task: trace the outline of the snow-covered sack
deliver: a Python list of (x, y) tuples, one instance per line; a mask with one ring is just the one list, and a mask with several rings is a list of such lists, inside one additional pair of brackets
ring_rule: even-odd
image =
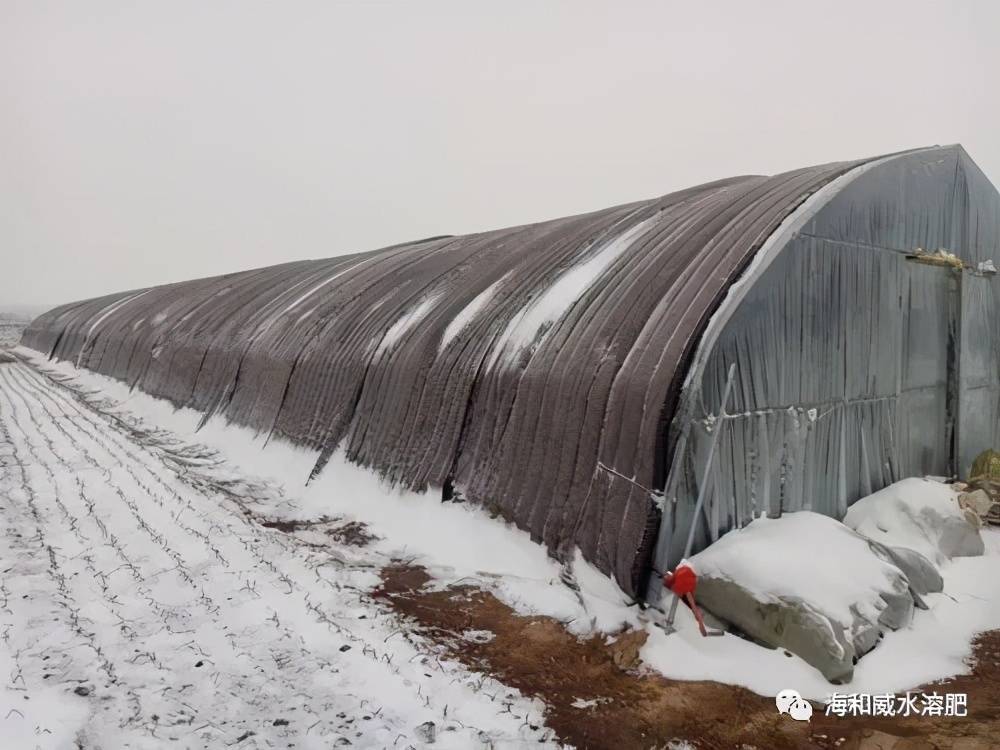
[(908, 579), (899, 568), (876, 553), (866, 539), (832, 518), (803, 510), (774, 519), (759, 518), (743, 529), (731, 532), (690, 560), (699, 577), (697, 599), (701, 606), (761, 643), (795, 653), (833, 682), (850, 681), (856, 661), (875, 646), (885, 628), (894, 630), (909, 624), (914, 605)]
[(899, 568), (907, 578), (916, 603), (923, 608), (925, 606), (919, 597), (929, 593), (938, 593), (943, 591), (944, 585), (942, 576), (934, 564), (923, 555), (916, 551), (905, 547), (892, 547), (872, 540), (868, 540), (870, 546), (874, 552), (888, 562)]
[(844, 524), (870, 539), (892, 547), (904, 547), (918, 552), (936, 564), (940, 564), (956, 556), (978, 556), (984, 553), (984, 544), (977, 525), (968, 520), (958, 502), (958, 493), (948, 485), (932, 480), (908, 477), (854, 503), (849, 509), (844, 519)]

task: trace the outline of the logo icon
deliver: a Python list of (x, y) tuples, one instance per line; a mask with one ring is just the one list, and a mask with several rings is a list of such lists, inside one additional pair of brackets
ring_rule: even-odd
[(799, 694), (796, 690), (790, 689), (786, 689), (779, 692), (775, 698), (775, 703), (779, 714), (787, 714), (796, 721), (809, 721), (813, 712), (812, 705)]

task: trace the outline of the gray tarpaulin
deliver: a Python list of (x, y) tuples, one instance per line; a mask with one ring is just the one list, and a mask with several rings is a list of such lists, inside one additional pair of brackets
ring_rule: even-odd
[[(977, 421), (965, 433), (976, 446), (993, 438), (997, 400), (992, 279), (906, 261), (913, 247), (947, 247), (970, 259), (998, 258), (996, 191), (958, 147), (809, 168), (771, 177), (739, 177), (580, 216), (461, 237), (440, 237), (346, 257), (296, 263), (140, 290), (62, 306), (39, 317), (25, 333), (24, 344), (172, 401), (317, 450), (317, 472), (335, 450), (391, 480), (414, 489), (441, 488), (497, 510), (560, 555), (578, 546), (586, 557), (637, 594), (653, 560), (668, 561), (697, 489), (691, 477), (706, 446), (704, 416), (714, 411), (726, 364), (738, 363), (737, 419), (727, 420), (704, 539), (746, 521), (757, 508), (811, 506), (834, 514), (866, 490), (908, 472), (948, 470), (955, 422)], [(642, 485), (667, 489), (666, 502), (597, 467), (599, 461)], [(962, 401), (948, 398), (959, 386), (950, 371), (960, 349)], [(789, 222), (808, 210), (813, 220), (787, 239)], [(690, 366), (707, 330), (716, 342)], [(742, 277), (743, 299), (736, 305), (731, 286)]]

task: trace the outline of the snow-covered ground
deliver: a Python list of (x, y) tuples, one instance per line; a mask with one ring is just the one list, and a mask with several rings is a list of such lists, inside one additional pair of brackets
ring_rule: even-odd
[(244, 512), (240, 497), (268, 493), (280, 504), (280, 492), (212, 476), (212, 464), (163, 433), (138, 439), (124, 425), (109, 420), (25, 365), (0, 365), (0, 491), (4, 538), (0, 550), (0, 676), (0, 748), (134, 747), (259, 747), (421, 747), (433, 721), (437, 747), (516, 747), (546, 739), (540, 705), (436, 655), (432, 646), (412, 634), (366, 594), (378, 581), (379, 555), (345, 545), (309, 545), (261, 524)]
[[(16, 353), (34, 364), (0, 365), (0, 462), (8, 545), (3, 550), (0, 622), (10, 674), (0, 713), (5, 732), (21, 731), (46, 748), (82, 729), (113, 747), (126, 739), (136, 746), (161, 746), (170, 735), (214, 747), (254, 731), (239, 746), (329, 747), (341, 737), (357, 746), (422, 746), (424, 722), (435, 722), (438, 747), (517, 747), (546, 738), (541, 705), (435, 655), (434, 645), (411, 633), (367, 594), (378, 584), (377, 569), (392, 558), (423, 564), (442, 587), (458, 581), (482, 586), (521, 612), (557, 616), (574, 632), (612, 631), (626, 624), (649, 630), (643, 661), (671, 678), (726, 681), (771, 696), (788, 687), (819, 701), (833, 692), (893, 692), (964, 671), (974, 633), (1000, 626), (1000, 533), (984, 529), (987, 555), (944, 563), (945, 593), (926, 596), (930, 611), (918, 611), (911, 626), (891, 634), (858, 664), (852, 684), (835, 688), (803, 661), (732, 636), (703, 639), (685, 607), (679, 608), (676, 633), (667, 635), (606, 578), (580, 559), (565, 569), (521, 531), (490, 517), (480, 508), (385, 486), (370, 473), (334, 456), (320, 477), (305, 485), (316, 454), (211, 419), (199, 432), (200, 414), (129, 390), (124, 384), (19, 349)], [(364, 522), (379, 539), (367, 548), (311, 543), (308, 531), (295, 537), (261, 526), (253, 517)], [(218, 452), (213, 459), (197, 458), (196, 443)], [(133, 432), (139, 424), (154, 432), (140, 439)], [(72, 693), (77, 684), (89, 688), (86, 697)], [(36, 725), (54, 733), (35, 737)]]
[(19, 342), (22, 332), (30, 322), (33, 316), (29, 313), (18, 310), (8, 310), (0, 308), (0, 349), (9, 346), (14, 346)]

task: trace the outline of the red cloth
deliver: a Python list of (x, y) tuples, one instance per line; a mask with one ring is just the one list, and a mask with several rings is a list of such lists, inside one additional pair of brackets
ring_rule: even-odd
[(664, 584), (672, 591), (679, 596), (694, 592), (696, 587), (697, 579), (696, 575), (693, 569), (685, 565), (681, 565), (672, 574), (668, 574), (664, 578)]

